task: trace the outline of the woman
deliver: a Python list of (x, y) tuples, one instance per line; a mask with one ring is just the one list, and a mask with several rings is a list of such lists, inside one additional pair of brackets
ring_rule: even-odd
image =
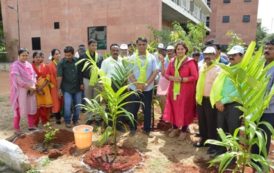
[(58, 95), (57, 77), (57, 65), (61, 56), (61, 54), (60, 50), (56, 49), (53, 49), (51, 52), (51, 61), (48, 65), (49, 72), (50, 76), (50, 80), (51, 84), (50, 90), (52, 98), (53, 104), (52, 108), (52, 112), (54, 115), (56, 119), (56, 124), (61, 124), (61, 116), (60, 112), (61, 108), (61, 100), (59, 96)]
[(194, 59), (186, 57), (188, 50), (187, 46), (182, 42), (178, 42), (175, 47), (175, 56), (170, 62), (167, 69), (165, 76), (170, 82), (168, 90), (165, 108), (164, 115), (164, 120), (173, 124), (173, 128), (169, 134), (170, 137), (174, 137), (179, 134), (180, 130), (178, 128), (182, 130), (179, 138), (183, 140), (186, 136), (186, 131), (188, 126), (193, 120), (195, 116), (196, 112), (195, 94), (196, 82), (198, 78), (198, 73), (196, 65)]
[[(160, 71), (161, 73), (157, 89), (157, 95), (159, 99), (162, 114), (163, 116), (165, 104), (167, 92), (168, 91), (169, 81), (163, 76), (165, 76), (165, 72), (168, 66), (169, 62), (174, 55), (174, 47), (170, 45), (167, 48), (167, 55), (168, 56), (164, 57), (161, 55), (159, 55), (160, 63), (161, 61), (160, 67)], [(160, 119), (162, 120), (162, 115)]]
[(37, 127), (41, 118), (41, 120), (42, 124), (46, 124), (49, 120), (50, 108), (51, 110), (52, 104), (52, 100), (50, 92), (50, 78), (49, 71), (47, 67), (43, 62), (44, 56), (43, 58), (43, 53), (34, 52), (33, 55), (33, 68), (37, 75), (36, 95), (37, 101), (37, 106), (38, 108), (36, 116), (35, 124)]
[(31, 64), (27, 61), (29, 54), (28, 50), (24, 48), (22, 48), (18, 50), (18, 60), (14, 62), (11, 66), (10, 71), (11, 93), (11, 94), (10, 98), (12, 107), (14, 112), (14, 119), (13, 123), (16, 135), (20, 133), (20, 118), (23, 116), (27, 116), (29, 130), (34, 130), (34, 123), (36, 111), (37, 111), (36, 98), (34, 93), (35, 91), (36, 75), (33, 69)]

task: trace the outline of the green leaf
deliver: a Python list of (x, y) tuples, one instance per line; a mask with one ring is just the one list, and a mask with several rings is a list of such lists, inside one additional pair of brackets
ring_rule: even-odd
[(99, 139), (99, 143), (101, 146), (105, 144), (108, 140), (109, 138), (112, 134), (112, 129), (113, 131), (112, 127), (108, 126), (105, 130), (103, 134), (101, 135)]

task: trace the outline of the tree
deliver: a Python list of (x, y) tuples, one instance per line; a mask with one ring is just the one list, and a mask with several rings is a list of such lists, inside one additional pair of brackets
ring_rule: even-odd
[(231, 39), (230, 44), (229, 42), (227, 50), (229, 51), (233, 46), (238, 45), (245, 46), (245, 44), (246, 44), (240, 36), (234, 32), (230, 31), (229, 30), (226, 34), (226, 36), (230, 37)]
[(186, 29), (185, 29), (177, 22), (173, 22), (171, 30), (163, 29), (165, 30), (157, 30), (151, 27), (150, 28), (151, 31), (153, 35), (153, 44), (151, 45), (158, 45), (154, 43), (160, 42), (164, 42), (162, 43), (167, 44), (175, 43), (181, 40), (186, 43), (189, 49), (189, 53), (191, 53), (195, 50), (197, 51), (201, 51), (202, 50), (204, 46), (204, 42), (206, 34), (206, 31), (204, 23), (194, 24), (190, 22), (189, 21), (186, 25)]
[(258, 46), (261, 46), (262, 45), (264, 40), (267, 36), (268, 35), (267, 33), (267, 29), (263, 27), (262, 27), (260, 23), (257, 24), (256, 37), (256, 42)]

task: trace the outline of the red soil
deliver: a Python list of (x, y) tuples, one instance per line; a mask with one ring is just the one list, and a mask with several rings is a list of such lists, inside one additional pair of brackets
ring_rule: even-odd
[(122, 172), (130, 169), (139, 164), (142, 160), (141, 156), (135, 149), (125, 148), (118, 148), (118, 153), (116, 158), (113, 162), (114, 155), (112, 146), (106, 145), (104, 147), (100, 148), (95, 148), (86, 153), (84, 157), (84, 162), (92, 168), (102, 170), (109, 173), (118, 172)]
[(40, 132), (42, 131), (35, 132), (21, 136), (16, 139), (15, 139), (14, 143), (17, 144), (28, 157), (30, 160), (34, 160), (42, 156), (50, 154), (56, 156), (56, 154), (61, 155), (67, 154), (67, 155), (71, 154), (73, 148), (75, 148), (74, 145), (74, 136), (72, 132), (62, 129), (60, 129), (57, 133), (55, 139), (50, 143), (54, 144), (59, 146), (58, 147), (48, 151), (43, 152), (36, 149), (35, 146), (40, 145), (43, 143), (44, 137), (45, 132)]

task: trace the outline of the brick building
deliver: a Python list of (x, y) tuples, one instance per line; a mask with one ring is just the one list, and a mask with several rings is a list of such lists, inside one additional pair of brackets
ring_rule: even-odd
[(208, 0), (207, 2), (210, 7), (212, 11), (209, 22), (209, 26), (211, 30), (210, 34), (207, 39), (214, 39), (221, 44), (226, 45), (230, 42), (230, 38), (226, 36), (227, 31), (232, 31), (239, 35), (248, 45), (250, 41), (255, 40), (256, 36), (257, 17), (258, 5), (258, 0)]
[(145, 36), (149, 38), (151, 35), (148, 25), (159, 30), (165, 27), (170, 27), (172, 22), (176, 20), (181, 23), (191, 21), (195, 23), (206, 22), (206, 17), (210, 15), (211, 10), (207, 5), (205, 0), (1, 0), (1, 6), (7, 49), (11, 60), (16, 59), (16, 51), (18, 47), (25, 47), (32, 51), (35, 50), (42, 50), (47, 56), (52, 48), (58, 48), (62, 50), (66, 45), (71, 45), (77, 48), (79, 44), (86, 44), (89, 38), (95, 38), (98, 42), (98, 48), (102, 51), (106, 50), (111, 43), (127, 43), (135, 40), (139, 36)]

